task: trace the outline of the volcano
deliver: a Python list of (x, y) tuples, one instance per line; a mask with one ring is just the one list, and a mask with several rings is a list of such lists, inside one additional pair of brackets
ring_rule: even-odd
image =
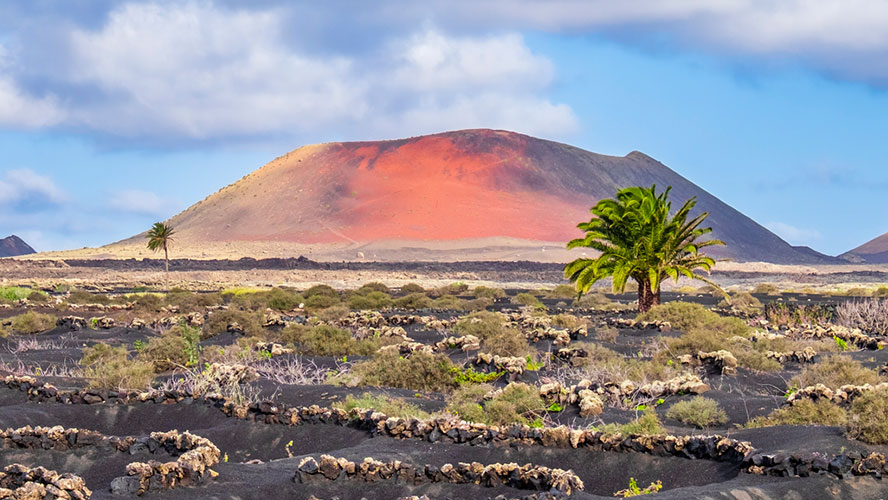
[[(228, 249), (228, 256), (284, 255), (289, 252), (330, 259), (363, 257), (384, 260), (454, 260), (475, 259), (568, 260), (571, 256), (563, 248), (566, 241), (581, 235), (575, 224), (590, 218), (589, 208), (603, 197), (613, 197), (619, 188), (636, 185), (670, 187), (675, 205), (696, 195), (699, 210), (708, 211), (715, 236), (728, 244), (710, 253), (743, 261), (764, 261), (782, 263), (817, 263), (821, 257), (799, 250), (648, 155), (634, 151), (622, 157), (600, 155), (576, 147), (506, 131), (482, 129), (457, 131), (398, 140), (330, 143), (305, 146), (280, 157), (170, 219), (176, 230), (177, 255), (209, 256), (210, 249)], [(114, 245), (143, 249), (144, 238), (137, 236)]]
[(0, 239), (0, 258), (5, 257), (33, 254), (35, 250), (19, 237), (15, 235), (13, 235)]
[(851, 262), (858, 263), (864, 262), (868, 263), (881, 264), (888, 263), (888, 232), (862, 245), (839, 256), (840, 258)]

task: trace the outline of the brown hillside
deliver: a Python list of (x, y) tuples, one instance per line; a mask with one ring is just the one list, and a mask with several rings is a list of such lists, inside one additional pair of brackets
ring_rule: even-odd
[[(256, 256), (257, 249), (273, 248), (275, 255), (297, 250), (314, 258), (352, 256), (367, 249), (367, 258), (376, 257), (412, 259), (500, 258), (534, 258), (529, 254), (510, 253), (507, 249), (548, 247), (552, 259), (566, 241), (580, 235), (575, 224), (590, 217), (589, 208), (600, 198), (613, 196), (618, 188), (633, 185), (673, 186), (673, 199), (676, 203), (697, 195), (699, 208), (711, 212), (709, 220), (717, 237), (729, 243), (720, 255), (737, 259), (789, 263), (813, 263), (818, 257), (795, 250), (780, 238), (652, 158), (635, 151), (624, 157), (599, 155), (575, 147), (506, 131), (466, 130), (392, 141), (331, 143), (301, 147), (277, 159), (172, 218), (179, 255), (194, 255), (200, 249), (229, 248), (232, 255)], [(128, 247), (142, 251), (143, 239), (138, 236), (105, 248), (110, 251)]]
[(853, 262), (884, 263), (888, 263), (888, 232), (860, 246), (841, 255), (840, 258)]

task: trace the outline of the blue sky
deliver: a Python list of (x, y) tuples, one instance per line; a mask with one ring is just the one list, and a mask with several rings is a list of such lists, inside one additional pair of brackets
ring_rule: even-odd
[(883, 202), (888, 178), (888, 8), (882, 2), (861, 0), (703, 2), (698, 0), (612, 2), (593, 0), (450, 2), (380, 1), (369, 11), (363, 2), (188, 1), (180, 2), (55, 2), (37, 0), (0, 4), (0, 235), (17, 233), (39, 250), (96, 246), (130, 236), (179, 211), (291, 149), (313, 142), (394, 138), (461, 128), (496, 127), (567, 142), (599, 153), (622, 155), (636, 149), (651, 155), (790, 241), (834, 255), (888, 231)]

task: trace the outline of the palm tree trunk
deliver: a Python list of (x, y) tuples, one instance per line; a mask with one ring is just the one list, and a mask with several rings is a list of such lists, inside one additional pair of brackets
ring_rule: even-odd
[(638, 309), (640, 313), (647, 312), (652, 307), (661, 303), (660, 291), (658, 288), (656, 292), (651, 292), (650, 282), (647, 280), (638, 281)]
[(165, 263), (165, 270), (168, 275), (169, 272), (169, 265), (168, 250), (166, 245), (164, 245)]

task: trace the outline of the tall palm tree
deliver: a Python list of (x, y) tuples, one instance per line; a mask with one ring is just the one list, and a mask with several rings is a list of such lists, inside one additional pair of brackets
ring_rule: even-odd
[(709, 214), (705, 212), (689, 220), (689, 213), (696, 203), (696, 198), (689, 199), (670, 217), (671, 203), (667, 200), (671, 187), (657, 195), (655, 185), (650, 188), (632, 187), (619, 190), (615, 199), (602, 199), (590, 210), (594, 216), (589, 222), (580, 223), (577, 227), (586, 233), (585, 237), (570, 241), (566, 248), (589, 247), (602, 253), (596, 258), (579, 258), (565, 266), (565, 276), (575, 283), (578, 294), (586, 293), (596, 281), (612, 276), (614, 293), (623, 293), (629, 278), (638, 284), (638, 310), (643, 313), (660, 303), (660, 285), (664, 279), (671, 278), (677, 281), (681, 275), (713, 284), (710, 280), (696, 273), (697, 269), (710, 270), (716, 261), (700, 252), (700, 248), (725, 244), (719, 240), (696, 241), (702, 236), (711, 232), (711, 228), (698, 227)]
[(164, 253), (165, 263), (165, 269), (168, 274), (169, 270), (169, 266), (168, 247), (173, 240), (172, 235), (175, 233), (173, 227), (157, 221), (146, 234), (148, 241), (147, 247), (156, 253), (162, 249)]

